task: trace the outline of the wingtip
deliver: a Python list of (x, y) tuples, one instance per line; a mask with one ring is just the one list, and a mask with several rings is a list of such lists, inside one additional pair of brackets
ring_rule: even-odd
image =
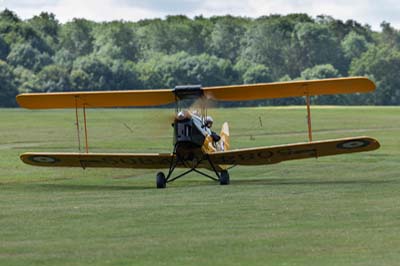
[(368, 91), (374, 91), (376, 88), (376, 86), (375, 82), (367, 77), (361, 77), (365, 82)]
[(21, 161), (26, 164), (32, 165), (28, 159), (29, 155), (29, 153), (22, 153), (21, 155), (20, 153), (20, 157), (19, 155)]
[(372, 146), (373, 146), (373, 150), (379, 149), (381, 146), (381, 145), (379, 141), (373, 138), (370, 138), (372, 143), (373, 143)]
[(27, 93), (21, 93), (16, 96), (16, 100), (19, 106), (23, 108), (30, 109), (35, 109), (28, 103), (30, 103), (27, 96), (31, 94)]
[(367, 143), (369, 143), (366, 147), (366, 151), (370, 151), (379, 149), (381, 145), (380, 146), (380, 142), (376, 139), (372, 137), (366, 136), (362, 136), (358, 138), (361, 140), (367, 141)]
[(23, 107), (23, 103), (22, 105), (23, 101), (23, 94), (18, 94), (16, 97), (16, 101), (20, 107)]

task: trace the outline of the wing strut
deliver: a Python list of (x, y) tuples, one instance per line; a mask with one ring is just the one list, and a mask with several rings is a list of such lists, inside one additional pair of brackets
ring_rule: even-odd
[(75, 109), (76, 123), (77, 131), (78, 147), (80, 153), (81, 151), (81, 147), (80, 134), (79, 123), (78, 108), (77, 97), (75, 97)]
[[(75, 96), (75, 110), (76, 126), (77, 130), (78, 146), (79, 152), (81, 152), (81, 147), (80, 128), (79, 120), (78, 107), (78, 100), (79, 96)], [(89, 154), (88, 137), (87, 123), (86, 114), (86, 104), (84, 103), (82, 104), (84, 123), (85, 142), (85, 152)]]
[(312, 142), (312, 134), (311, 119), (310, 102), (310, 96), (308, 92), (306, 96), (307, 112), (307, 118), (308, 128), (308, 132), (309, 142)]
[(86, 118), (86, 106), (84, 103), (83, 107), (84, 119), (85, 135), (85, 148), (87, 154), (89, 152), (88, 141), (87, 125)]

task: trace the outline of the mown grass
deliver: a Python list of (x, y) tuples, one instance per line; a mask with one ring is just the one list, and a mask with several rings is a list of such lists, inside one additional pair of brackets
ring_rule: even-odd
[[(261, 167), (236, 167), (231, 170), (231, 186), (221, 186), (195, 174), (171, 184), (164, 190), (155, 189), (155, 172), (151, 170), (37, 168), (22, 164), (17, 156), (24, 151), (74, 151), (78, 150), (74, 110), (48, 111), (31, 111), (16, 109), (0, 109), (0, 265), (397, 265), (400, 258), (400, 155), (400, 107), (313, 107), (314, 140), (340, 137), (366, 135), (378, 138), (382, 148), (374, 152), (296, 161)], [(171, 110), (140, 109), (100, 110), (88, 111), (90, 150), (96, 152), (141, 152), (170, 151), (172, 145)], [(230, 123), (233, 148), (250, 147), (307, 141), (306, 113), (303, 107), (278, 108), (210, 109), (218, 129), (224, 120)]]

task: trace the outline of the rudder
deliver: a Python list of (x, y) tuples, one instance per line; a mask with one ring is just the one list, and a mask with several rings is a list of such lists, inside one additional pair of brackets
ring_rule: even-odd
[(230, 142), (229, 127), (227, 122), (224, 122), (224, 124), (222, 126), (220, 134), (222, 146), (224, 151), (225, 150), (226, 151), (230, 149)]

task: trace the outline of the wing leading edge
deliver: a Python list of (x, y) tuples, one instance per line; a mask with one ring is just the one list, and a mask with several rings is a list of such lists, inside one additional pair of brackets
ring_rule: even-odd
[(223, 165), (261, 165), (278, 163), (283, 161), (310, 158), (315, 158), (332, 155), (369, 151), (377, 149), (381, 146), (378, 141), (372, 138), (363, 136), (363, 137), (348, 138), (320, 141), (308, 143), (301, 143), (266, 147), (262, 147), (243, 149), (232, 150), (224, 152), (217, 152), (209, 154), (210, 159), (214, 164)]

